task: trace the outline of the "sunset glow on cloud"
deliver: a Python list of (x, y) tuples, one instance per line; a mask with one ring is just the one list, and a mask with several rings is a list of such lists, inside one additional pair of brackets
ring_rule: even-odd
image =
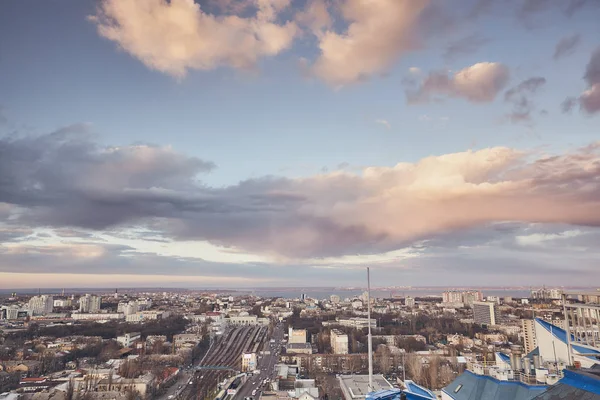
[[(578, 271), (580, 285), (597, 273), (600, 235), (600, 27), (600, 9), (594, 2), (564, 1), (533, 8), (527, 0), (513, 0), (502, 6), (490, 1), (468, 0), (452, 7), (440, 0), (230, 0), (224, 1), (160, 0), (66, 1), (59, 11), (43, 3), (33, 10), (22, 4), (0, 5), (0, 35), (6, 39), (4, 72), (0, 77), (0, 262), (0, 282), (8, 287), (79, 285), (238, 286), (356, 284), (365, 263), (381, 269), (381, 284), (520, 283), (561, 283), (566, 270)], [(30, 14), (25, 27), (12, 22)]]

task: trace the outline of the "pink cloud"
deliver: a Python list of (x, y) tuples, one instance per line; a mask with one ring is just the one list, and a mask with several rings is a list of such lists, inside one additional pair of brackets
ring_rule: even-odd
[(314, 74), (332, 85), (342, 85), (352, 83), (376, 74), (384, 73), (399, 56), (420, 46), (420, 42), (417, 31), (419, 17), (428, 4), (429, 0), (416, 1), (408, 0), (346, 0), (340, 4), (342, 16), (350, 24), (342, 34), (328, 29), (320, 38), (319, 43), (320, 55), (313, 66)]
[(510, 73), (508, 67), (502, 64), (494, 62), (481, 62), (465, 68), (449, 76), (447, 72), (434, 72), (429, 74), (423, 81), (420, 86), (416, 91), (407, 93), (408, 97), (409, 103), (417, 103), (430, 101), (437, 96), (460, 97), (472, 102), (479, 103), (490, 102), (494, 100), (500, 91), (505, 88), (509, 80)]
[(298, 32), (295, 22), (289, 22), (280, 24), (276, 22), (277, 15), (290, 4), (290, 0), (254, 0), (258, 11), (256, 15), (245, 18), (234, 15), (216, 16), (203, 12), (198, 4), (190, 0), (103, 0), (99, 4), (97, 14), (89, 18), (96, 24), (100, 35), (116, 43), (124, 50), (141, 61), (150, 68), (178, 77), (183, 77), (189, 69), (208, 70), (221, 66), (227, 66), (235, 68), (252, 68), (260, 57), (276, 55), (289, 48)]

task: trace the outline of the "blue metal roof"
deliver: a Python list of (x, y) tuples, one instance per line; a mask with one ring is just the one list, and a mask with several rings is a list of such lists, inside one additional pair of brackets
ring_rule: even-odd
[[(566, 331), (547, 322), (539, 318), (534, 319), (544, 328), (549, 332), (550, 332), (558, 339), (563, 343), (567, 344), (567, 336)], [(596, 353), (600, 355), (600, 351), (595, 350), (587, 348), (582, 346), (576, 345), (572, 345), (572, 348), (579, 353)], [(573, 335), (571, 335), (571, 340), (574, 341), (575, 339)]]
[(590, 376), (576, 371), (564, 370), (564, 377), (560, 381), (560, 383), (564, 384), (593, 393), (600, 395), (600, 380), (596, 377)]
[(564, 377), (556, 384), (552, 386), (545, 392), (534, 398), (534, 400), (563, 400), (567, 399), (588, 400), (600, 400), (600, 377), (595, 373), (590, 373), (591, 370), (576, 371), (564, 370)]
[(510, 366), (510, 357), (507, 355), (501, 352), (496, 352), (496, 355), (504, 362), (509, 364)]
[(403, 391), (408, 395), (409, 394), (413, 394), (421, 397), (418, 398), (429, 399), (436, 399), (437, 397), (430, 391), (418, 385), (412, 381), (409, 380), (405, 381), (406, 390)]
[(501, 381), (492, 377), (484, 375), (478, 375), (466, 370), (442, 391), (452, 399), (459, 400), (529, 400), (546, 390), (547, 386), (536, 386), (530, 385), (517, 381)]

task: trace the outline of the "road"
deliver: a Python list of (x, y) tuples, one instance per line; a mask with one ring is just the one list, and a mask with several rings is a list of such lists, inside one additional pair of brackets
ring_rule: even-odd
[(275, 376), (275, 372), (274, 367), (278, 362), (280, 350), (283, 345), (284, 333), (282, 324), (278, 324), (275, 328), (271, 337), (276, 342), (272, 343), (269, 341), (265, 343), (264, 350), (270, 351), (268, 355), (262, 355), (258, 362), (258, 368), (261, 373), (249, 377), (245, 384), (238, 390), (233, 400), (242, 400), (250, 398), (258, 400), (263, 390), (268, 390), (268, 383), (266, 380), (272, 381)]
[[(173, 399), (186, 389), (186, 384), (187, 386), (194, 375), (194, 371), (193, 367), (186, 367), (180, 369), (176, 380), (161, 396), (157, 397), (157, 400), (168, 400)], [(196, 365), (201, 365), (210, 352), (213, 344), (211, 339), (211, 343), (204, 356)]]

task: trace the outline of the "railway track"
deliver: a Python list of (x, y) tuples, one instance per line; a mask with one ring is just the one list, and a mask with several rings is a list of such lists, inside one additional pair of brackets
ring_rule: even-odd
[(255, 352), (265, 342), (267, 331), (266, 327), (260, 327), (252, 326), (250, 327), (236, 327), (228, 331), (214, 343), (209, 352), (204, 358), (200, 366), (218, 366), (232, 368), (229, 371), (225, 370), (209, 369), (196, 371), (192, 380), (192, 384), (181, 393), (179, 398), (183, 400), (204, 400), (208, 399), (213, 400), (218, 384), (235, 371), (241, 371), (241, 355), (245, 352)]

